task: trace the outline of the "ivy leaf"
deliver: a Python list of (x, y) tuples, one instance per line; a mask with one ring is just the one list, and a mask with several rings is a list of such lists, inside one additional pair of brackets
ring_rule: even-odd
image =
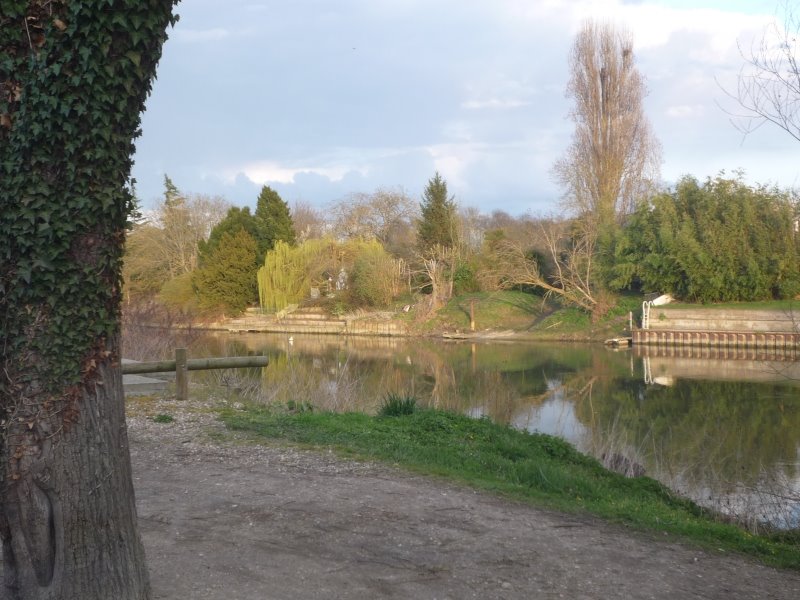
[(125, 55), (136, 67), (140, 67), (141, 61), (141, 54), (138, 52), (132, 50), (125, 53)]

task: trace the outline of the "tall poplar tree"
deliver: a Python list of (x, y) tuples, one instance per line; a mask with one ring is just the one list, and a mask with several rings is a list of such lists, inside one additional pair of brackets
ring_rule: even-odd
[(635, 64), (631, 34), (608, 24), (600, 24), (590, 21), (585, 24), (575, 39), (569, 59), (570, 77), (566, 95), (575, 102), (570, 115), (575, 124), (573, 139), (564, 157), (554, 165), (555, 175), (564, 188), (566, 201), (579, 216), (593, 220), (596, 229), (605, 230), (612, 227), (619, 216), (631, 212), (651, 190), (659, 175), (660, 159), (660, 146), (654, 136), (643, 109), (643, 100), (646, 94), (644, 79)]
[(155, 73), (175, 0), (3, 0), (0, 14), (0, 340), (0, 536), (3, 546), (3, 579), (0, 597), (11, 600), (140, 600), (149, 598), (149, 583), (137, 523), (125, 420), (120, 365), (119, 309), (121, 293), (120, 267), (127, 220), (134, 203), (128, 184), (134, 138), (139, 134), (140, 116)]

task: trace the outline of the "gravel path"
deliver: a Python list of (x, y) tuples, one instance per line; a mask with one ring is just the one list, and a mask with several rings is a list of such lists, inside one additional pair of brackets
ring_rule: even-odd
[[(778, 571), (737, 556), (702, 551), (656, 535), (641, 534), (591, 518), (559, 514), (385, 466), (339, 459), (335, 455), (232, 441), (212, 413), (163, 401), (138, 411), (133, 399), (129, 426), (138, 508), (155, 598), (175, 600), (300, 599), (455, 599), (470, 598), (493, 599), (792, 599), (800, 598), (800, 573)], [(157, 424), (148, 416), (159, 412), (174, 415), (174, 423)]]

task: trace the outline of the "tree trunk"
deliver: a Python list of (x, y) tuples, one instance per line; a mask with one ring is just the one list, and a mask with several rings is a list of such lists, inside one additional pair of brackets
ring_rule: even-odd
[(138, 536), (120, 369), (108, 361), (102, 365), (76, 398), (61, 412), (52, 411), (45, 419), (41, 415), (20, 413), (9, 426), (2, 461), (4, 474), (10, 474), (1, 494), (0, 533), (3, 539), (4, 579), (4, 598), (11, 600), (84, 600), (93, 599), (140, 600), (150, 597), (142, 544)]
[(125, 425), (119, 349), (120, 271), (127, 219), (135, 202), (128, 184), (134, 140), (139, 132), (140, 118), (177, 0), (81, 0), (25, 0), (16, 2), (3, 1), (0, 10), (0, 286), (0, 536), (4, 563), (0, 595), (5, 600), (146, 600), (150, 595), (143, 550), (139, 539)]

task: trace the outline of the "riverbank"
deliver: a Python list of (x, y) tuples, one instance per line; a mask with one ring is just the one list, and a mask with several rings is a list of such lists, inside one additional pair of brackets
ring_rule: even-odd
[(256, 309), (248, 310), (245, 315), (197, 324), (199, 328), (237, 333), (337, 334), (341, 335), (403, 337), (441, 337), (447, 339), (595, 342), (629, 331), (629, 314), (640, 307), (640, 298), (622, 298), (617, 306), (596, 322), (580, 310), (560, 307), (538, 296), (517, 291), (502, 291), (490, 293), (475, 293), (453, 298), (444, 306), (432, 313), (423, 313), (422, 308), (412, 304), (388, 311), (360, 311), (339, 315), (330, 314), (320, 306), (295, 307), (279, 314), (262, 314)]
[(238, 333), (269, 333), (387, 337), (434, 337), (456, 340), (478, 340), (600, 342), (616, 338), (632, 338), (636, 344), (672, 344), (775, 348), (779, 345), (789, 347), (797, 346), (800, 313), (790, 301), (708, 305), (673, 304), (651, 308), (647, 330), (638, 329), (642, 322), (642, 296), (622, 296), (608, 313), (597, 319), (578, 309), (559, 305), (532, 294), (514, 291), (475, 293), (453, 298), (446, 305), (431, 314), (414, 304), (381, 311), (359, 311), (338, 315), (330, 314), (325, 307), (314, 305), (295, 307), (277, 314), (261, 314), (258, 309), (249, 309), (244, 315), (195, 323), (194, 328)]
[[(257, 443), (225, 427), (216, 417), (218, 402), (193, 399), (182, 404), (168, 398), (129, 399), (129, 433), (140, 524), (150, 569), (154, 599), (234, 600), (267, 597), (276, 599), (473, 598), (514, 600), (531, 598), (620, 599), (652, 599), (697, 598), (747, 600), (752, 598), (795, 599), (800, 593), (800, 573), (769, 568), (734, 553), (700, 549), (661, 532), (643, 533), (586, 515), (537, 508), (527, 503), (375, 462), (347, 459), (326, 450), (307, 450), (274, 438)], [(170, 414), (173, 419), (156, 422), (159, 414)]]

